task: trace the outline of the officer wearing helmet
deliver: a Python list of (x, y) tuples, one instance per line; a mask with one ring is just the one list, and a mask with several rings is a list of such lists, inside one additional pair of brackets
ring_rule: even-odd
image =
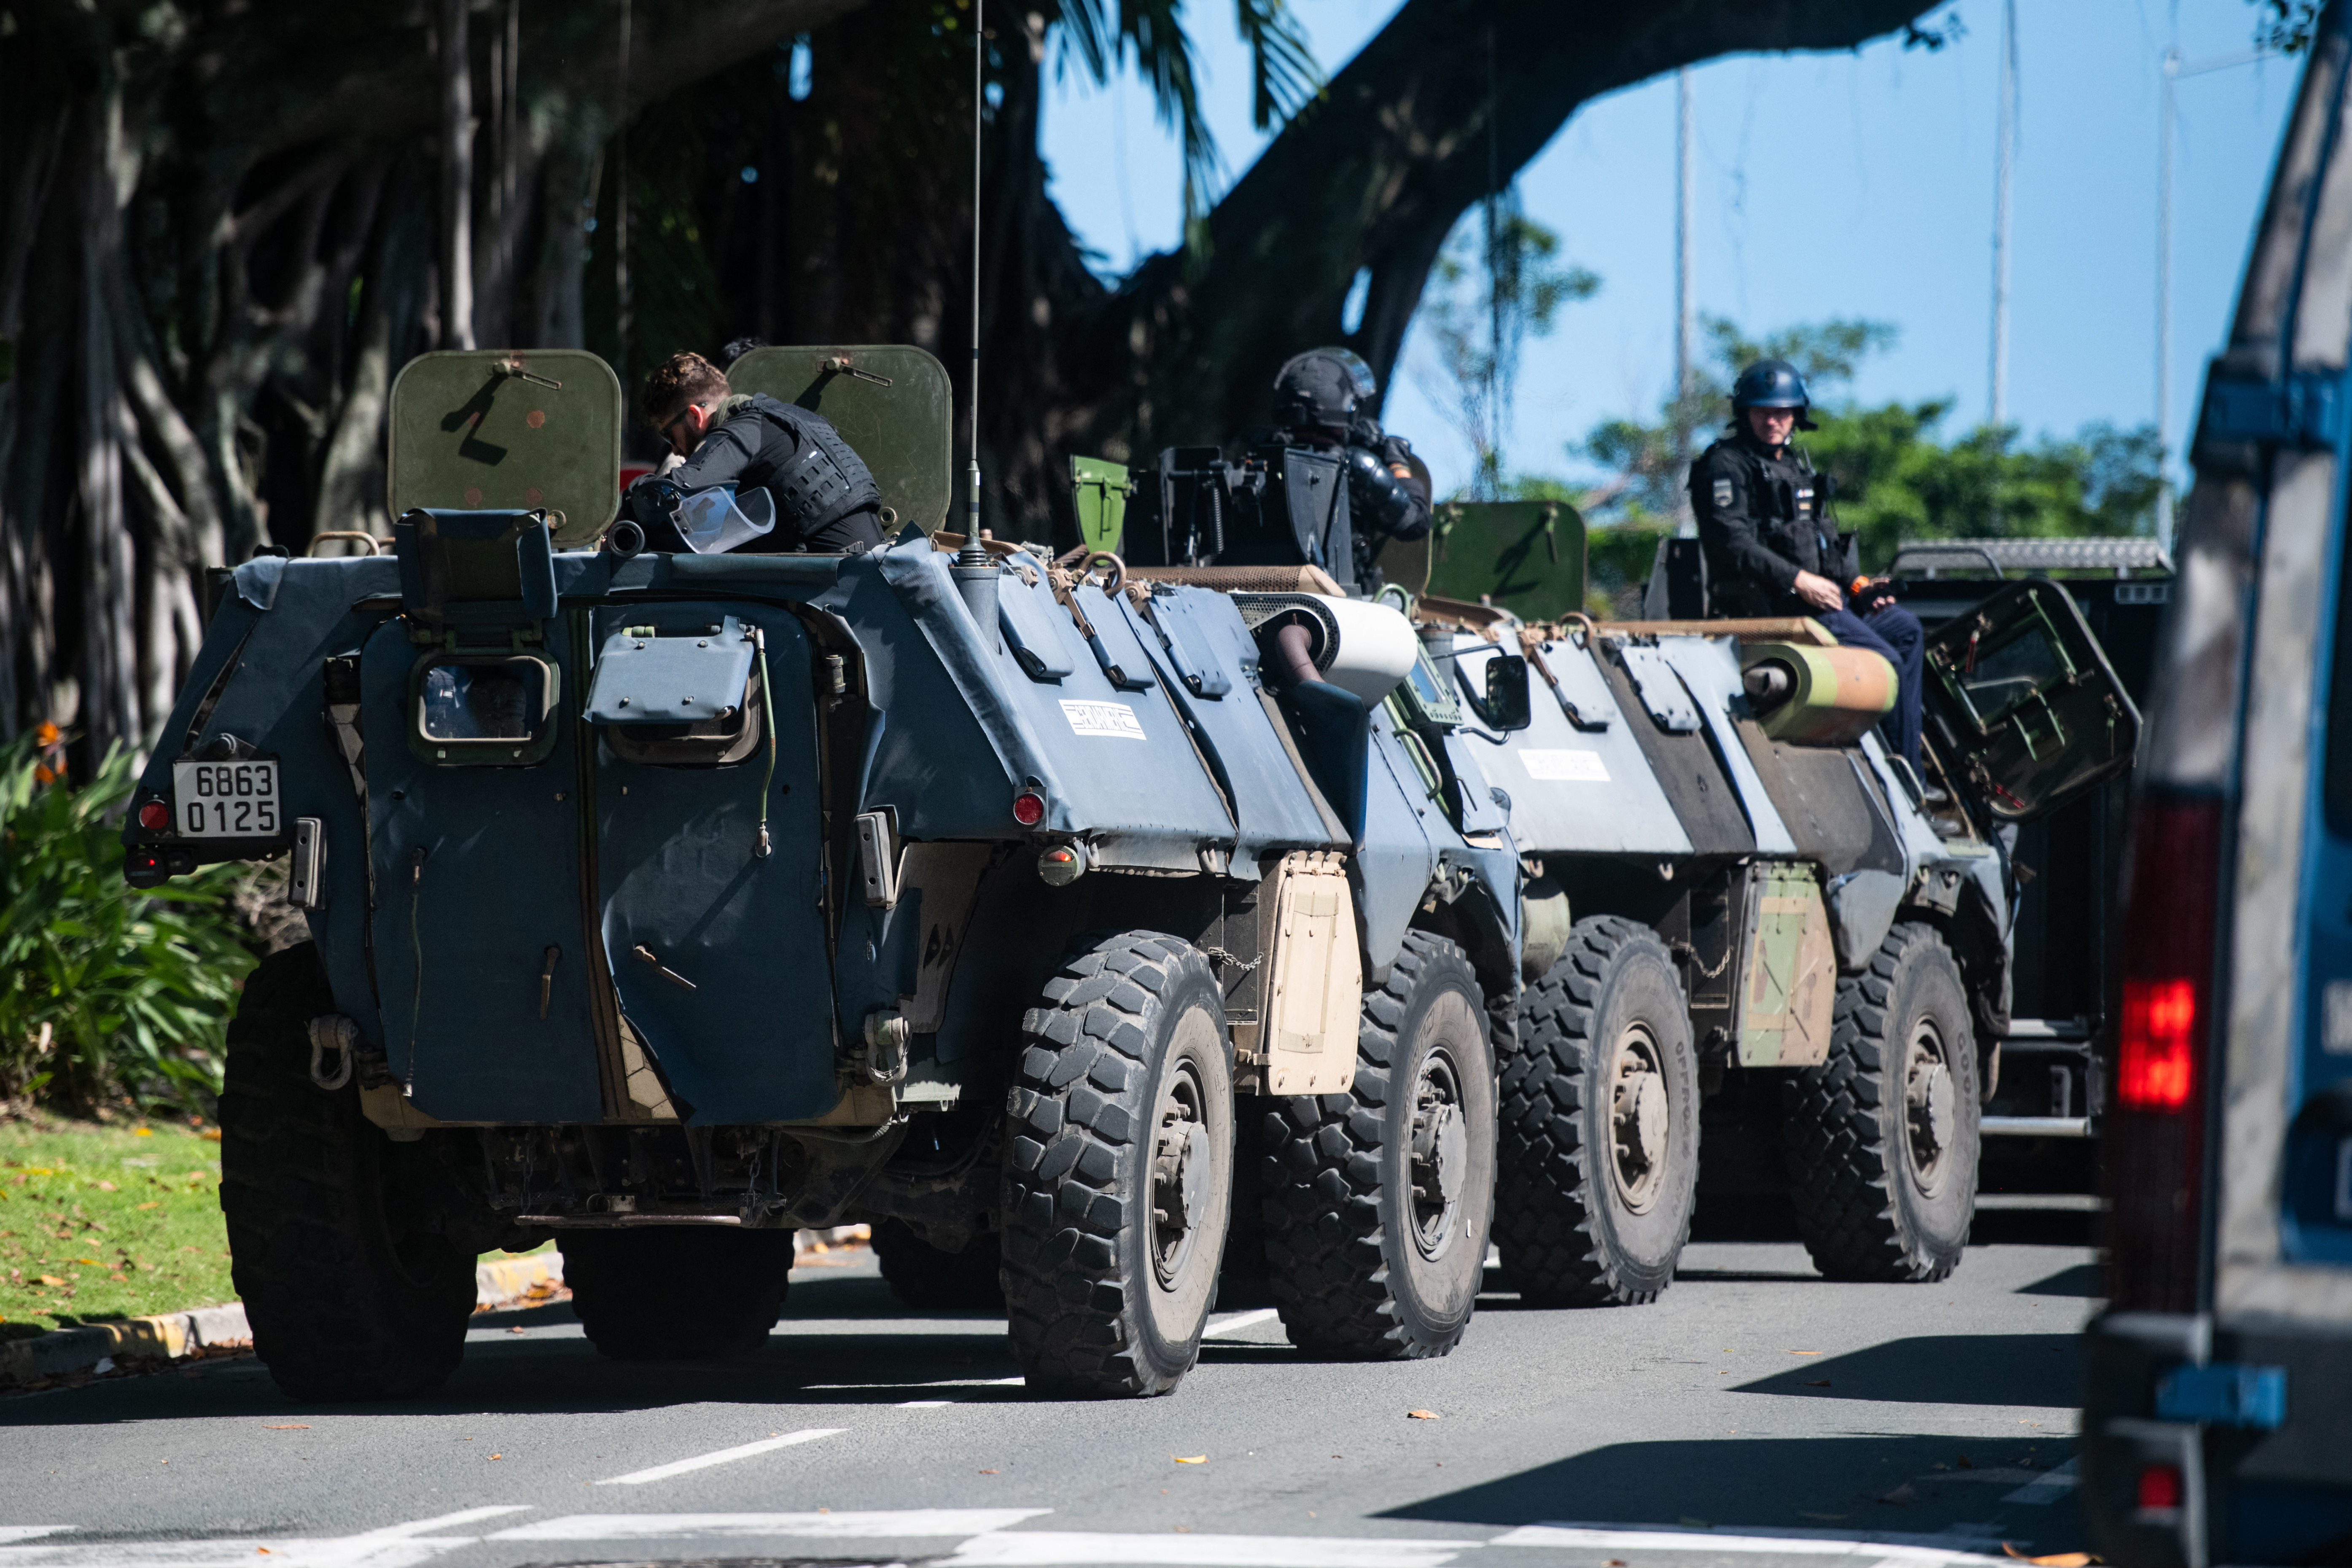
[(1924, 636), (1917, 617), (1885, 595), (1853, 604), (1839, 581), (1853, 579), (1853, 567), (1823, 514), (1827, 489), (1805, 455), (1790, 444), (1795, 430), (1813, 430), (1808, 392), (1799, 371), (1786, 361), (1767, 358), (1744, 369), (1734, 384), (1731, 428), (1692, 464), (1690, 491), (1706, 569), (1711, 614), (1719, 616), (1811, 616), (1844, 646), (1870, 648), (1894, 663), (1901, 681), (1896, 708), (1885, 722), (1891, 744), (1916, 770), (1919, 763), (1920, 700)]
[(1360, 592), (1372, 594), (1381, 584), (1376, 562), (1381, 547), (1390, 540), (1414, 541), (1425, 535), (1431, 523), (1431, 496), (1425, 470), (1417, 464), (1406, 439), (1384, 434), (1368, 411), (1378, 388), (1376, 377), (1362, 358), (1345, 349), (1326, 347), (1297, 354), (1282, 366), (1275, 384), (1275, 428), (1266, 438), (1270, 443), (1329, 451), (1339, 457), (1348, 478), (1354, 579)]

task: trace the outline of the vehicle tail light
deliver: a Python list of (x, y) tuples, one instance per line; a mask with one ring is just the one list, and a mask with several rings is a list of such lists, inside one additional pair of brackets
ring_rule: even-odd
[(2122, 992), (2117, 1043), (2116, 1109), (2106, 1121), (2108, 1193), (2112, 1200), (2110, 1300), (2117, 1310), (2192, 1312), (2197, 1306), (2204, 1170), (2204, 1110), (2210, 1060), (2224, 815), (2220, 797), (2187, 797), (2150, 790), (2135, 813), (2129, 904), (2123, 921)]
[(2136, 1494), (2137, 1507), (2141, 1510), (2175, 1510), (2181, 1506), (2183, 1489), (2182, 1473), (2177, 1466), (2166, 1464), (2144, 1466), (2137, 1478)]
[(1017, 794), (1013, 802), (1013, 814), (1016, 822), (1025, 827), (1034, 827), (1042, 821), (1045, 814), (1046, 802), (1042, 794), (1034, 788), (1027, 788)]
[(138, 808), (137, 820), (142, 829), (152, 832), (161, 832), (170, 828), (172, 820), (170, 806), (163, 800), (148, 800)]

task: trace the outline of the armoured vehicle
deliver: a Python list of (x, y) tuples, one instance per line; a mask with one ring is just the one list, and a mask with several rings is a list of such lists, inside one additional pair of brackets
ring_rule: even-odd
[[(1437, 576), (1444, 537), (1386, 553), (1387, 597), (1412, 616), (1441, 678), (1433, 690), (1403, 683), (1386, 700), (1401, 731), (1444, 731), (1464, 741), (1475, 772), (1457, 774), (1459, 751), (1431, 760), (1424, 784), (1507, 801), (1511, 841), (1523, 857), (1522, 999), (1503, 1073), (1496, 1237), (1505, 1268), (1528, 1300), (1558, 1304), (1648, 1300), (1670, 1281), (1702, 1179), (1727, 1204), (1787, 1193), (1817, 1266), (1842, 1279), (1935, 1279), (1958, 1264), (1974, 1211), (1984, 1108), (2001, 1093), (2003, 1048), (2016, 1037), (2083, 1093), (2084, 1113), (1996, 1119), (1996, 1130), (2044, 1138), (2084, 1132), (2098, 1078), (2087, 1053), (2099, 1003), (2082, 999), (2063, 1028), (2012, 1019), (2021, 911), (2032, 872), (2015, 856), (2020, 836), (2068, 809), (2104, 811), (2135, 754), (2138, 712), (2068, 585), (2048, 578), (1948, 588), (1928, 638), (1923, 777), (1882, 746), (1874, 726), (1895, 701), (1894, 669), (1877, 654), (1841, 647), (1811, 620), (1528, 620), (1496, 606), (1402, 591)], [(1175, 448), (1140, 479), (1147, 551), (1234, 533), (1232, 499), (1276, 495), (1281, 465)], [(1524, 604), (1582, 581), (1580, 536), (1560, 558), (1553, 502), (1460, 508), (1475, 560)], [(2110, 890), (2095, 861), (2056, 908), (2037, 900), (2025, 958), (2036, 1005), (2053, 992), (2044, 945), (2088, 908), (2095, 940)], [(1675, 574), (1685, 541), (1662, 544), (1650, 597), (1662, 612), (1681, 603)], [(1506, 714), (1480, 699), (1536, 687), (1530, 711)]]
[[(1518, 867), (1499, 795), (1423, 787), (1430, 758), (1470, 776), (1461, 735), (1399, 727), (1385, 697), (1430, 666), (1404, 619), (1300, 568), (1156, 574), (939, 531), (950, 494), (947, 378), (919, 349), (858, 346), (757, 349), (730, 369), (733, 384), (823, 412), (866, 458), (900, 531), (887, 548), (850, 555), (634, 553), (614, 516), (623, 398), (610, 369), (584, 353), (439, 353), (409, 363), (391, 396), (389, 555), (251, 561), (219, 577), (207, 637), (125, 826), (127, 877), (146, 887), (208, 860), (283, 855), (313, 936), (256, 972), (230, 1034), (223, 1186), (237, 1285), (272, 1376), (300, 1397), (400, 1396), (436, 1385), (461, 1357), (477, 1253), (559, 1237), (585, 1331), (610, 1356), (729, 1354), (761, 1343), (781, 1310), (795, 1227), (875, 1222), (895, 1280), (915, 1296), (1002, 1287), (1013, 1349), (1034, 1387), (1081, 1394), (1165, 1393), (1194, 1362), (1235, 1207), (1294, 1341), (1314, 1352), (1366, 1358), (1444, 1354), (1465, 1331), (1486, 1255), (1495, 1150), (1493, 1032), (1517, 990)], [(672, 1279), (696, 1268), (695, 1312), (674, 1315)]]

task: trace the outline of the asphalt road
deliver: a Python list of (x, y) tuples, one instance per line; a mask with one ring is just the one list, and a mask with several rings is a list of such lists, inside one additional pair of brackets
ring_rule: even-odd
[(1133, 1403), (1046, 1403), (1024, 1394), (992, 1319), (915, 1317), (895, 1307), (866, 1254), (796, 1272), (786, 1316), (758, 1359), (724, 1365), (616, 1365), (593, 1352), (564, 1304), (481, 1320), (460, 1373), (437, 1398), (400, 1407), (310, 1406), (286, 1400), (250, 1359), (0, 1400), (0, 1568), (407, 1568), (734, 1559), (970, 1564), (1201, 1564), (1207, 1568), (1643, 1568), (1962, 1563), (2082, 1546), (2071, 1471), (2079, 1330), (2098, 1284), (2081, 1216), (2028, 1226), (2000, 1215), (2001, 1231), (1937, 1287), (1825, 1283), (1793, 1242), (1696, 1242), (1661, 1302), (1641, 1309), (1538, 1312), (1491, 1292), (1460, 1350), (1437, 1362), (1370, 1365), (1309, 1363), (1287, 1347), (1270, 1311), (1221, 1311), (1198, 1368), (1173, 1396)]

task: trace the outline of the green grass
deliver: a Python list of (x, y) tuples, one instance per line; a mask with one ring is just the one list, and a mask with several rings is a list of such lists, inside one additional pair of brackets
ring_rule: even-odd
[(110, 1125), (42, 1118), (0, 1124), (0, 1340), (89, 1321), (174, 1310), (235, 1300), (226, 1238), (219, 1205), (220, 1152), (217, 1130), (166, 1121), (124, 1121)]
[[(219, 1205), (220, 1150), (217, 1127), (126, 1118), (107, 1125), (37, 1115), (27, 1121), (0, 1121), (0, 1342), (86, 1322), (186, 1310), (236, 1300), (227, 1240)], [(483, 1253), (483, 1262), (530, 1254)], [(530, 1249), (530, 1254), (552, 1250), (552, 1242)]]

